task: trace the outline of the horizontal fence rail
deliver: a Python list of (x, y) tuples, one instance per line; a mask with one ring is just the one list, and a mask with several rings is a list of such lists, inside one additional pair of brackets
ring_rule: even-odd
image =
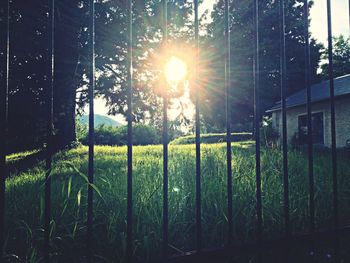
[[(232, 165), (232, 140), (231, 136), (233, 119), (231, 107), (234, 86), (231, 77), (231, 19), (232, 1), (224, 0), (224, 26), (223, 30), (224, 42), (224, 68), (226, 143), (226, 179), (227, 225), (226, 242), (225, 246), (209, 250), (203, 248), (203, 237), (201, 149), (201, 113), (199, 76), (201, 69), (199, 63), (200, 58), (199, 1), (193, 0), (193, 16), (195, 56), (195, 76), (192, 84), (195, 88), (195, 175), (193, 173), (195, 189), (195, 217), (194, 221), (195, 235), (195, 251), (187, 252), (175, 257), (169, 251), (169, 186), (169, 158), (168, 153), (169, 135), (168, 112), (169, 102), (168, 85), (164, 79), (162, 96), (163, 102), (162, 115), (162, 143), (163, 173), (162, 188), (163, 192), (162, 207), (162, 229), (161, 246), (162, 262), (213, 262), (217, 260), (225, 260), (246, 251), (256, 254), (258, 262), (264, 262), (263, 250), (267, 248), (285, 249), (288, 256), (288, 247), (302, 241), (308, 243), (309, 255), (312, 261), (315, 254), (315, 243), (318, 238), (333, 238), (335, 262), (340, 262), (339, 253), (340, 237), (350, 233), (349, 227), (340, 227), (339, 214), (336, 126), (333, 56), (331, 0), (324, 0), (327, 4), (329, 78), (332, 169), (332, 207), (333, 227), (325, 231), (316, 231), (315, 212), (315, 182), (313, 137), (311, 79), (309, 16), (310, 0), (304, 0), (303, 13), (304, 39), (305, 51), (304, 55), (305, 63), (304, 80), (306, 91), (307, 131), (307, 144), (308, 216), (308, 235), (293, 235), (291, 227), (290, 188), (288, 168), (287, 78), (286, 13), (287, 0), (279, 0), (279, 19), (280, 63), (279, 68), (282, 126), (282, 167), (284, 236), (280, 239), (272, 240), (264, 240), (263, 201), (264, 192), (262, 187), (261, 154), (261, 136), (260, 132), (262, 112), (261, 107), (261, 74), (265, 74), (261, 68), (261, 0), (252, 0), (253, 40), (254, 108), (255, 174), (255, 214), (256, 226), (254, 243), (234, 245), (234, 189)], [(48, 81), (46, 93), (47, 116), (44, 200), (44, 232), (42, 254), (45, 263), (51, 262), (52, 253), (50, 245), (51, 219), (51, 171), (53, 166), (54, 146), (54, 108), (55, 68), (55, 0), (48, 0), (47, 31), (48, 29), (47, 68)], [(88, 143), (88, 169), (86, 239), (86, 262), (95, 262), (94, 245), (94, 174), (95, 170), (94, 147), (94, 100), (96, 84), (95, 42), (96, 4), (94, 0), (89, 0), (89, 14), (88, 91), (89, 112)], [(133, 95), (134, 90), (133, 73), (134, 40), (133, 21), (133, 1), (124, 1), (128, 22), (126, 26), (127, 36), (127, 95), (127, 149), (126, 244), (126, 262), (133, 263), (135, 246), (133, 211), (134, 204), (133, 195)], [(4, 54), (1, 61), (2, 77), (1, 81), (0, 116), (0, 196), (0, 261), (4, 260), (5, 242), (5, 180), (8, 175), (6, 169), (7, 139), (10, 72), (10, 25), (11, 17), (10, 0), (4, 1), (5, 29), (1, 34), (1, 47)], [(168, 31), (170, 20), (168, 0), (162, 0), (163, 18), (162, 31), (164, 47), (169, 43)]]

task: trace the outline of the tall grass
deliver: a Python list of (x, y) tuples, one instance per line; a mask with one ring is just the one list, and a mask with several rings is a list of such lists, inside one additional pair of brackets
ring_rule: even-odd
[[(52, 221), (51, 242), (53, 262), (84, 262), (86, 239), (86, 201), (87, 147), (80, 147), (56, 155), (52, 175)], [(124, 262), (126, 242), (126, 147), (96, 146), (95, 156), (94, 229), (94, 242), (96, 262)], [(45, 173), (41, 167), (36, 167), (15, 177), (9, 178), (6, 183), (6, 223), (7, 235), (5, 248), (10, 262), (40, 262), (43, 237), (43, 188)], [(139, 146), (134, 148), (133, 169), (133, 199), (135, 259), (144, 262), (160, 258), (162, 230), (162, 146)], [(169, 215), (170, 245), (174, 254), (194, 249), (195, 239), (195, 150), (194, 145), (171, 145), (169, 149)], [(223, 246), (227, 237), (226, 154), (225, 144), (204, 145), (202, 147), (202, 208), (203, 240), (205, 248)], [(249, 142), (233, 143), (233, 184), (234, 238), (236, 243), (254, 241), (256, 228), (255, 171), (255, 159), (253, 143)], [(264, 238), (271, 238), (283, 235), (283, 190), (281, 152), (277, 149), (261, 149), (264, 226)], [(291, 218), (293, 233), (300, 233), (308, 230), (308, 192), (307, 159), (304, 153), (296, 151), (289, 151), (289, 159)], [(330, 154), (327, 150), (315, 152), (316, 210), (317, 228), (323, 228), (330, 226), (332, 219), (332, 187)], [(350, 179), (349, 152), (340, 151), (338, 160), (341, 224), (350, 224)]]

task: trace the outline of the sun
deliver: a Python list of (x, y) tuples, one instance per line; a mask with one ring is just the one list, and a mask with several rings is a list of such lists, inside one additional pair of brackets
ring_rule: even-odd
[(187, 74), (187, 66), (185, 62), (178, 58), (174, 56), (172, 56), (169, 60), (165, 66), (165, 75), (166, 79), (169, 84), (170, 85), (175, 86), (179, 83), (184, 80)]

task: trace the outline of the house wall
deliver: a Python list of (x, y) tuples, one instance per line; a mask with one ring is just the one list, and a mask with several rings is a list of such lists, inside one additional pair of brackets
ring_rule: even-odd
[[(336, 131), (336, 139), (337, 147), (346, 147), (346, 142), (350, 137), (350, 96), (346, 97), (343, 97), (335, 100), (335, 109)], [(314, 103), (312, 106), (312, 112), (315, 113), (319, 112), (323, 112), (324, 124), (324, 142), (326, 147), (331, 147), (331, 117), (330, 104), (329, 100), (324, 102)], [(293, 108), (287, 110), (287, 130), (288, 142), (290, 143), (292, 138), (298, 131), (298, 116), (306, 114), (306, 105)], [(282, 120), (280, 111), (272, 112), (272, 119), (273, 127), (277, 130), (282, 134)]]

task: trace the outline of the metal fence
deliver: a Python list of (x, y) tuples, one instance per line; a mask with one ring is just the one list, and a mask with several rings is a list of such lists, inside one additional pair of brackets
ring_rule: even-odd
[[(301, 236), (292, 235), (290, 224), (287, 134), (286, 99), (286, 53), (285, 30), (285, 0), (279, 0), (280, 29), (280, 59), (282, 122), (283, 179), (284, 199), (284, 225), (285, 237), (275, 240), (263, 241), (263, 224), (260, 151), (260, 136), (259, 132), (260, 100), (259, 77), (261, 73), (259, 59), (260, 55), (259, 26), (259, 0), (253, 0), (255, 37), (254, 42), (254, 88), (255, 94), (254, 111), (255, 119), (256, 203), (257, 224), (256, 228), (257, 242), (251, 244), (233, 245), (233, 199), (231, 132), (230, 89), (235, 87), (230, 87), (230, 54), (229, 1), (225, 0), (225, 28), (223, 29), (225, 37), (225, 72), (227, 143), (227, 220), (228, 227), (227, 238), (227, 246), (209, 251), (202, 248), (201, 194), (200, 122), (199, 101), (197, 96), (195, 102), (196, 172), (195, 188), (196, 222), (196, 250), (175, 258), (169, 256), (168, 245), (169, 238), (168, 188), (168, 122), (167, 118), (168, 101), (167, 94), (163, 95), (164, 104), (163, 113), (163, 241), (162, 253), (164, 261), (175, 262), (210, 262), (214, 260), (225, 259), (239, 251), (253, 251), (261, 256), (262, 249), (266, 247), (287, 248), (290, 243), (305, 240), (310, 243), (310, 262), (313, 256), (313, 246), (315, 239), (321, 236), (334, 237), (335, 251), (338, 251), (340, 234), (348, 232), (349, 228), (339, 228), (336, 135), (332, 40), (332, 33), (331, 0), (327, 0), (329, 74), (330, 83), (331, 128), (332, 148), (333, 210), (334, 223), (332, 229), (326, 232), (315, 232), (315, 190), (313, 164), (312, 120), (312, 110), (310, 84), (310, 55), (308, 10), (309, 0), (304, 0), (305, 52), (306, 69), (305, 74), (305, 86), (307, 90), (308, 162), (309, 198), (309, 233)], [(51, 185), (50, 172), (52, 167), (53, 109), (54, 66), (55, 54), (54, 42), (55, 0), (49, 0), (48, 31), (49, 31), (47, 69), (50, 85), (46, 88), (49, 95), (48, 110), (46, 161), (44, 243), (43, 253), (45, 262), (50, 262), (50, 242), (49, 238), (51, 214)], [(4, 5), (6, 30), (0, 34), (6, 48), (3, 63), (4, 76), (1, 80), (0, 102), (1, 112), (0, 121), (1, 125), (0, 166), (0, 248), (4, 246), (5, 185), (6, 174), (6, 155), (5, 148), (8, 117), (8, 96), (10, 72), (10, 13), (10, 0), (0, 2)], [(93, 262), (93, 210), (94, 154), (94, 117), (95, 61), (95, 16), (94, 1), (90, 0), (90, 37), (89, 112), (89, 144), (88, 173), (87, 226), (86, 257), (88, 262)], [(133, 246), (133, 215), (132, 182), (133, 178), (132, 161), (133, 144), (132, 139), (132, 96), (133, 85), (132, 66), (133, 48), (132, 1), (128, 1), (127, 7), (128, 13), (128, 75), (127, 118), (128, 124), (127, 167), (127, 261), (132, 262)], [(198, 57), (199, 41), (198, 0), (194, 0), (194, 8), (195, 43)], [(167, 0), (163, 0), (164, 14), (164, 35), (167, 42)], [(335, 253), (335, 262), (339, 261), (337, 253)], [(0, 257), (3, 258), (3, 249), (0, 249)]]

